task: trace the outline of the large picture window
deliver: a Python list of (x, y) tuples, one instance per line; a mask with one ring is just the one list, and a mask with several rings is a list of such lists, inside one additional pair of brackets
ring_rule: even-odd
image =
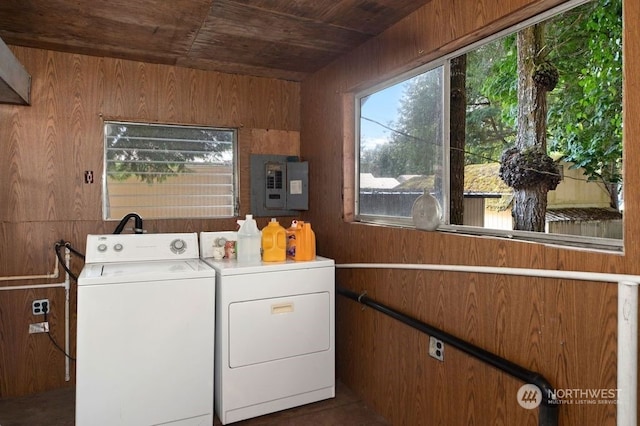
[(119, 219), (131, 212), (136, 212), (144, 218), (154, 219), (163, 218), (201, 218), (232, 217), (236, 215), (236, 130), (204, 127), (130, 123), (109, 121), (104, 124), (105, 161), (104, 190), (104, 219)]
[(622, 0), (573, 1), (512, 28), (358, 95), (356, 99), (357, 122), (356, 220), (412, 226), (411, 211), (414, 200), (425, 192), (436, 197), (441, 205), (443, 230), (496, 235), (584, 246), (622, 247), (622, 220), (624, 207), (622, 191)]

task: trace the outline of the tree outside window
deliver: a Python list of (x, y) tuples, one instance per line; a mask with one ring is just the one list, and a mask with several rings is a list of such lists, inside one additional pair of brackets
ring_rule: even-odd
[[(468, 225), (472, 221), (471, 198), (483, 197), (485, 221), (471, 226), (492, 227), (486, 220), (492, 209), (512, 212), (511, 219), (504, 229), (575, 234), (569, 223), (583, 221), (597, 222), (588, 237), (621, 238), (622, 208), (622, 0), (600, 0), (582, 4), (456, 55), (447, 61), (443, 73), (433, 72), (437, 67), (363, 97), (360, 105), (360, 174), (367, 173), (366, 179), (361, 177), (360, 198), (375, 192), (407, 201), (424, 191), (436, 193), (438, 182), (447, 182), (445, 196), (440, 199), (448, 213), (446, 223), (453, 225)], [(385, 211), (366, 210), (367, 204), (360, 201), (358, 213), (361, 220), (374, 216), (386, 216)], [(436, 131), (443, 128), (444, 95), (448, 97), (448, 132)], [(437, 82), (439, 77), (450, 79), (447, 94)], [(398, 184), (381, 187), (383, 179), (395, 179)], [(407, 209), (387, 216), (407, 217)], [(396, 102), (389, 102), (388, 93), (396, 93)], [(552, 221), (564, 217), (564, 228)], [(485, 171), (484, 180), (475, 173), (481, 169)], [(443, 165), (449, 167), (438, 177)], [(362, 179), (371, 186), (364, 188)]]

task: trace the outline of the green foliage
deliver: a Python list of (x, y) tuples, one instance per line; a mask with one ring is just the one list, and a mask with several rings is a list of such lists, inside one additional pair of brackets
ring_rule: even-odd
[(110, 144), (107, 156), (109, 176), (117, 180), (125, 180), (135, 175), (139, 180), (148, 183), (161, 182), (171, 175), (188, 171), (184, 163), (188, 160), (187, 156), (173, 146), (169, 146), (169, 142), (163, 141), (147, 140), (143, 141), (123, 136)]
[[(584, 4), (546, 22), (546, 44), (540, 53), (539, 62), (549, 61), (558, 69), (559, 81), (556, 88), (548, 94), (548, 147), (550, 152), (561, 152), (566, 160), (575, 163), (575, 167), (583, 167), (589, 179), (612, 183), (621, 182), (622, 140), (622, 0), (603, 0)], [(494, 54), (485, 59), (492, 64), (481, 91), (493, 104), (500, 105), (500, 115), (494, 117), (511, 126), (515, 126), (517, 115), (517, 95), (515, 34), (500, 40), (502, 52), (495, 45), (488, 50)]]
[(515, 34), (500, 40), (489, 43), (467, 53), (467, 73), (466, 90), (467, 94), (466, 149), (465, 164), (479, 164), (489, 162), (497, 162), (505, 148), (513, 144), (515, 137), (515, 119), (517, 112), (517, 92), (515, 41)]
[(621, 182), (622, 150), (622, 0), (605, 0), (600, 2), (587, 4), (568, 13), (559, 20), (554, 33), (549, 34), (557, 48), (551, 50), (549, 58), (556, 63), (561, 75), (559, 86), (550, 103), (549, 118), (550, 149), (564, 153), (566, 159), (585, 169), (589, 179), (597, 179), (609, 183)]
[(374, 175), (396, 177), (403, 174), (411, 174), (428, 175), (433, 173), (441, 155), (442, 127), (442, 68), (437, 68), (413, 78), (407, 82), (402, 98), (398, 121), (390, 126), (393, 130), (389, 143), (380, 146), (364, 155), (366, 167), (362, 167), (361, 171), (374, 173)]

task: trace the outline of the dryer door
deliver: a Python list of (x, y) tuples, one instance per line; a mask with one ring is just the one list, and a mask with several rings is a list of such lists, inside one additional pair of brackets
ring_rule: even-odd
[(229, 307), (229, 362), (231, 368), (239, 367), (317, 352), (329, 350), (331, 345), (330, 337), (330, 296), (327, 291), (307, 294), (231, 303)]

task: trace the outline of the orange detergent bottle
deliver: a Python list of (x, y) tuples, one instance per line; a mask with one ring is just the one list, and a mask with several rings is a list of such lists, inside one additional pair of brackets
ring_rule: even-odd
[(262, 229), (262, 235), (261, 239), (262, 249), (262, 260), (266, 262), (271, 262), (286, 261), (286, 255), (287, 241), (285, 228), (281, 226), (275, 218), (272, 218), (266, 227)]
[(293, 221), (291, 227), (287, 231), (287, 257), (296, 261), (306, 261), (315, 259), (316, 255), (316, 247), (315, 234), (311, 227), (311, 223), (306, 223), (302, 221)]

